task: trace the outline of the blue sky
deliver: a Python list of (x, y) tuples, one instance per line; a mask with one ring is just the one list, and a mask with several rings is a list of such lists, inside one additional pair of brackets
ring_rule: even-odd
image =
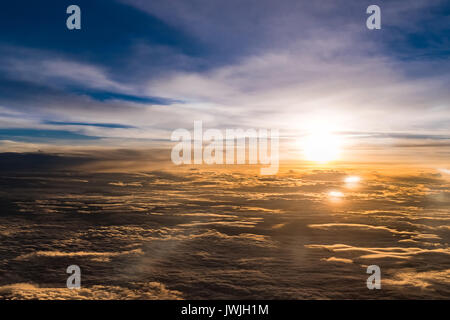
[[(273, 1), (264, 0), (228, 1), (186, 0), (143, 1), (139, 0), (105, 1), (26, 1), (18, 0), (4, 3), (0, 12), (0, 148), (7, 151), (20, 145), (25, 149), (63, 144), (81, 145), (85, 143), (115, 146), (135, 144), (145, 145), (146, 141), (169, 139), (171, 131), (177, 128), (191, 128), (194, 120), (202, 120), (210, 127), (251, 127), (282, 128), (287, 136), (301, 134), (313, 123), (330, 127), (337, 131), (393, 138), (401, 133), (402, 139), (422, 137), (427, 141), (449, 136), (450, 111), (448, 90), (450, 77), (449, 53), (450, 5), (445, 1), (322, 1), (318, 2), (291, 0)], [(369, 4), (379, 4), (382, 12), (382, 30), (371, 31), (365, 27), (366, 9)], [(67, 5), (78, 4), (82, 12), (82, 30), (70, 31), (65, 27)]]

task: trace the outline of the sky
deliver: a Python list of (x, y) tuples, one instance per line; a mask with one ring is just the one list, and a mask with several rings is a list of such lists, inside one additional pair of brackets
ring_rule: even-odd
[(363, 146), (387, 147), (393, 153), (428, 148), (448, 150), (450, 134), (449, 82), (450, 78), (449, 43), (449, 2), (436, 0), (402, 1), (376, 1), (381, 8), (382, 30), (366, 29), (366, 9), (374, 1), (300, 1), (296, 0), (220, 1), (193, 0), (185, 1), (100, 0), (92, 1), (76, 0), (82, 15), (82, 30), (68, 30), (66, 8), (75, 1), (18, 1), (3, 3), (0, 17), (0, 151), (30, 151), (84, 147), (149, 147), (169, 141), (171, 132), (178, 128), (192, 128), (194, 120), (202, 120), (206, 128), (277, 128), (285, 139), (296, 139), (313, 127), (325, 127), (346, 137), (355, 150)]
[[(450, 214), (450, 59), (450, 2), (437, 0), (344, 0), (155, 0), (31, 0), (2, 1), (0, 16), (0, 299), (448, 299), (450, 295)], [(205, 129), (278, 129), (280, 134), (280, 165), (276, 174), (261, 175), (263, 164), (236, 166), (175, 166), (171, 159), (172, 133), (181, 127), (192, 131), (195, 121), (201, 121)], [(318, 143), (331, 154), (334, 139), (339, 140), (340, 161), (306, 160), (300, 150), (304, 141), (313, 152)], [(79, 265), (82, 271), (82, 289), (66, 289), (68, 265)], [(368, 265), (382, 267), (382, 290), (367, 290)], [(381, 8), (381, 30), (368, 30), (366, 8), (375, 3)], [(81, 30), (67, 30), (67, 6), (75, 4), (81, 8)]]

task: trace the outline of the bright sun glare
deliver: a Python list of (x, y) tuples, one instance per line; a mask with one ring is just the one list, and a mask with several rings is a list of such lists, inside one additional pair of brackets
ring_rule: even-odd
[(322, 162), (326, 162), (333, 161), (338, 159), (340, 154), (340, 147), (341, 143), (338, 136), (329, 132), (324, 131), (320, 132), (313, 132), (306, 137), (304, 141), (303, 148), (305, 158), (309, 161)]

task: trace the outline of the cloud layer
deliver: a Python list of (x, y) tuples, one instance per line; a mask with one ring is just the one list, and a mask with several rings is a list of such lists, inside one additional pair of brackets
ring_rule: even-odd
[[(1, 210), (0, 221), (0, 296), (4, 298), (149, 299), (163, 298), (210, 299), (228, 299), (373, 298), (447, 298), (449, 291), (448, 281), (442, 281), (448, 272), (450, 224), (449, 209), (449, 180), (441, 174), (415, 171), (374, 173), (372, 169), (354, 167), (337, 170), (313, 170), (302, 167), (283, 169), (277, 177), (263, 177), (252, 171), (216, 169), (205, 167), (131, 173), (87, 173), (68, 171), (3, 172), (0, 176)], [(78, 264), (82, 271), (82, 290), (75, 293), (65, 289), (67, 265)], [(380, 266), (382, 271), (382, 290), (375, 292), (366, 288), (366, 267), (373, 264)], [(357, 174), (362, 180), (355, 186), (346, 185), (345, 177)], [(338, 199), (329, 196), (330, 190), (340, 190), (344, 196)]]

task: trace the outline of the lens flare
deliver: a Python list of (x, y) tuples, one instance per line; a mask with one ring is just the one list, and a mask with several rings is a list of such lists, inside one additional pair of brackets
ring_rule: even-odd
[(344, 181), (348, 184), (356, 184), (361, 181), (361, 178), (358, 176), (350, 176), (346, 177)]
[(337, 200), (344, 197), (344, 194), (342, 192), (338, 191), (330, 191), (328, 194), (330, 198), (330, 199), (335, 200)]

